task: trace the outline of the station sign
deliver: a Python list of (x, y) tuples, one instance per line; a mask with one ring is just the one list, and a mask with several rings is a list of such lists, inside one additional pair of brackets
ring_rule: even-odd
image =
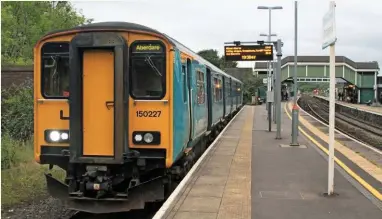
[(324, 49), (331, 45), (335, 44), (336, 40), (337, 42), (336, 31), (335, 12), (335, 3), (333, 2), (331, 2), (329, 11), (324, 15), (323, 20), (323, 36), (322, 49)]
[(225, 46), (225, 59), (228, 61), (272, 61), (273, 59), (273, 45), (242, 45), (240, 46)]

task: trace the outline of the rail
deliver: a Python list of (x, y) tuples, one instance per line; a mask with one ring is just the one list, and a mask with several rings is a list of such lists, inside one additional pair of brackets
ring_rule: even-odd
[[(371, 146), (381, 151), (382, 149), (382, 129), (373, 125), (352, 117), (348, 115), (344, 115), (340, 113), (336, 112), (336, 129), (341, 132), (345, 133), (361, 142)], [(318, 103), (312, 97), (305, 96), (299, 99), (299, 104), (306, 112), (310, 113), (315, 117), (327, 124), (329, 123), (328, 118), (328, 105), (322, 105), (322, 102)]]

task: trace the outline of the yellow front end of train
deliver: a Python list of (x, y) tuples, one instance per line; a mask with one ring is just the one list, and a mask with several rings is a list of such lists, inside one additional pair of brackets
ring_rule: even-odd
[[(68, 201), (75, 210), (107, 212), (125, 210), (141, 207), (126, 205), (125, 199), (133, 197), (133, 188), (144, 184), (148, 189), (155, 190), (156, 185), (148, 183), (164, 175), (163, 171), (172, 165), (172, 107), (172, 81), (173, 61), (172, 45), (160, 34), (135, 25), (125, 26), (121, 25), (106, 25), (77, 28), (48, 34), (37, 43), (34, 49), (34, 63), (35, 123), (34, 130), (35, 134), (34, 147), (35, 160), (40, 163), (59, 166), (67, 172), (65, 182), (60, 182), (47, 173), (48, 189), (52, 195)], [(121, 205), (114, 204), (106, 209), (98, 209), (88, 203), (99, 199), (121, 201)], [(161, 199), (163, 195), (150, 195), (146, 199)], [(145, 188), (135, 195), (144, 196)]]

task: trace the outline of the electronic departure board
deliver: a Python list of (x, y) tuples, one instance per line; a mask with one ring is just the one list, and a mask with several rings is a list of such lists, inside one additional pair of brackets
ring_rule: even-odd
[(140, 43), (135, 43), (132, 47), (132, 52), (135, 53), (160, 53), (164, 52), (163, 46), (159, 43), (155, 43), (157, 42), (151, 43), (144, 42)]
[(273, 46), (271, 45), (249, 45), (245, 46), (244, 45), (240, 46), (225, 46), (225, 59), (228, 61), (269, 61), (273, 60)]

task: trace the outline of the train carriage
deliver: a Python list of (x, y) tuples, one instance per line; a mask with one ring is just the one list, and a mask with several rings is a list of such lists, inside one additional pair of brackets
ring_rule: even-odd
[(147, 27), (137, 24), (122, 22), (105, 22), (86, 25), (50, 33), (41, 38), (34, 47), (35, 119), (34, 135), (35, 159), (38, 163), (58, 166), (65, 170), (67, 174), (63, 183), (50, 174), (46, 174), (48, 190), (54, 196), (66, 201), (69, 208), (96, 213), (115, 212), (143, 208), (145, 203), (164, 200), (173, 187), (173, 183), (182, 178), (207, 146), (208, 141), (214, 138), (225, 124), (242, 105), (242, 82), (224, 72), (169, 36)]

